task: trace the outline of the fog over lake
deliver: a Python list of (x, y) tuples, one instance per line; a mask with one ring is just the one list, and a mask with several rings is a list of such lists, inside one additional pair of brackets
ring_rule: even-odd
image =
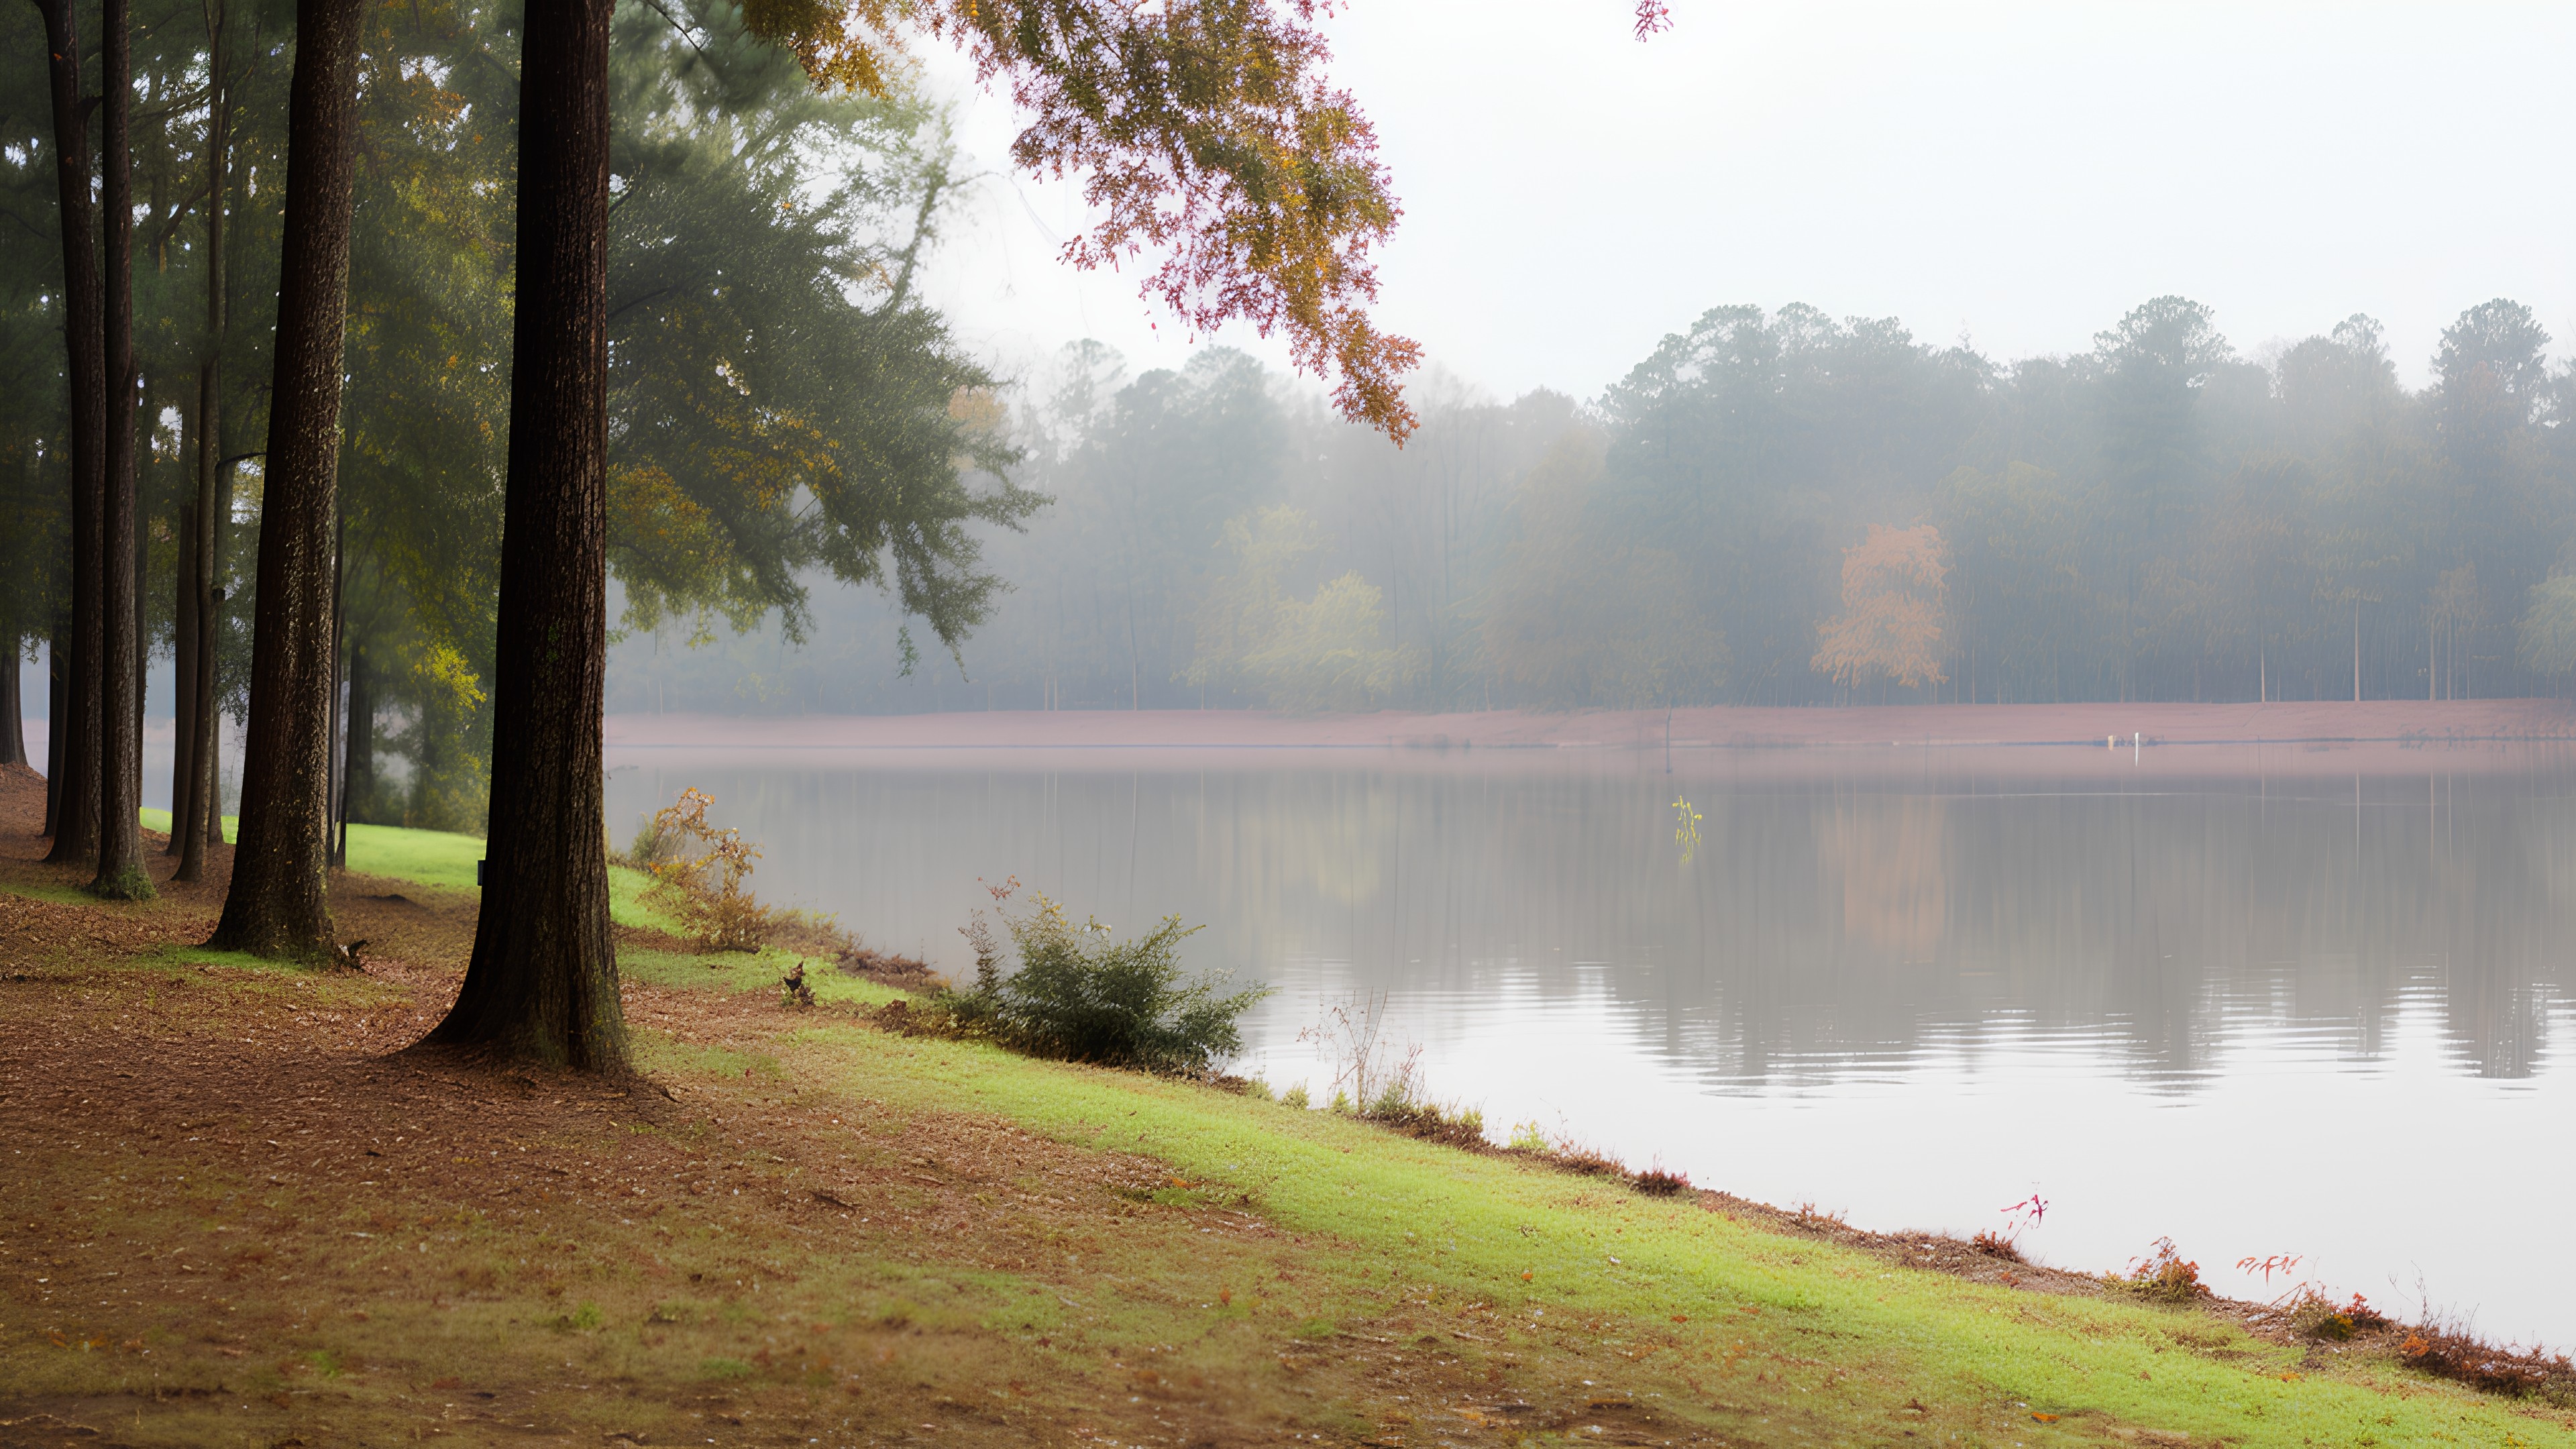
[[(2555, 745), (2423, 750), (2421, 771), (2336, 774), (2330, 757), (2279, 745), (2263, 751), (1711, 750), (1652, 751), (611, 750), (610, 819), (617, 834), (691, 784), (766, 850), (754, 883), (765, 898), (834, 912), (868, 941), (963, 975), (970, 961), (957, 929), (984, 898), (977, 881), (1013, 877), (1129, 934), (1172, 912), (1197, 925), (1186, 959), (1280, 988), (1252, 1019), (1243, 1070), (1329, 1095), (1330, 1067), (1296, 1037), (1331, 1005), (1383, 994), (1393, 1031), (1419, 1044), (1432, 1095), (1480, 1106), (1496, 1139), (1524, 1120), (1757, 1199), (1847, 1213), (1855, 1226), (1975, 1232), (2036, 1191), (2050, 1208), (2024, 1245), (2058, 1266), (2115, 1270), (2168, 1234), (2230, 1296), (2275, 1297), (2237, 1259), (2303, 1254), (2297, 1274), (2411, 1313), (2421, 1297), (2499, 1337), (2567, 1339), (2576, 1265), (2546, 1250), (2576, 1179), (2563, 1143), (2576, 1092), (2564, 1049), (2576, 1010), (2576, 753)], [(1696, 847), (1676, 839), (1677, 798), (1698, 814)]]

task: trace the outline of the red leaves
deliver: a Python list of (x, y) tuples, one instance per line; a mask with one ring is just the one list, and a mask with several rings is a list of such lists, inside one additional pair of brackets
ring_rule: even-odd
[(2273, 1254), (2262, 1256), (2249, 1256), (2238, 1261), (2236, 1267), (2240, 1273), (2260, 1273), (2268, 1287), (2269, 1280), (2276, 1272), (2285, 1276), (2303, 1260), (2304, 1255), (2291, 1255)]
[(1656, 34), (1670, 29), (1673, 23), (1668, 6), (1661, 0), (1637, 0), (1635, 11), (1635, 38), (1642, 43)]

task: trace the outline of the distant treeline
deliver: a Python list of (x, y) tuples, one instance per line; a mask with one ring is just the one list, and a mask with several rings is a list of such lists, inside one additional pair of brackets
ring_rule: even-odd
[(957, 708), (1642, 706), (1721, 702), (2179, 700), (2510, 696), (2559, 693), (2576, 662), (2576, 454), (2559, 422), (2576, 415), (2576, 371), (2551, 367), (2530, 309), (2501, 299), (2468, 310), (2444, 333), (2424, 390), (2401, 386), (2376, 322), (2360, 315), (2260, 360), (2236, 353), (2200, 304), (2168, 296), (2135, 308), (2080, 355), (1998, 363), (1966, 348), (1925, 346), (1893, 320), (1835, 320), (1812, 308), (1721, 307), (1671, 338), (1590, 406), (1544, 392), (1497, 406), (1434, 380), (1420, 388), (1423, 430), (1405, 451), (1340, 423), (1243, 355), (1213, 349), (1182, 370), (1126, 378), (1114, 353), (1082, 343), (1027, 387), (1015, 419), (1022, 484), (1055, 500), (983, 560), (1013, 587), (955, 660), (916, 655), (871, 595), (818, 595), (798, 649), (769, 629), (690, 650), (673, 634), (630, 638), (612, 669), (612, 708), (827, 711)]

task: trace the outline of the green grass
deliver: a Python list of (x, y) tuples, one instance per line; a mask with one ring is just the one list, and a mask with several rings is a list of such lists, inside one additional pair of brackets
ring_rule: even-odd
[(1650, 1325), (1687, 1317), (1715, 1353), (1748, 1338), (1797, 1362), (1843, 1367), (1855, 1409), (1937, 1388), (1944, 1398), (2007, 1402), (2071, 1421), (2081, 1416), (2239, 1444), (2394, 1443), (2467, 1433), (2473, 1442), (2576, 1443), (2576, 1434), (2490, 1401), (2385, 1367), (2413, 1396), (2382, 1393), (2354, 1371), (2308, 1374), (2297, 1351), (2265, 1343), (2197, 1310), (2018, 1292), (1894, 1266), (1868, 1255), (1744, 1227), (1693, 1203), (1645, 1199), (1619, 1184), (1419, 1143), (1358, 1122), (1139, 1075), (1032, 1061), (977, 1044), (899, 1039), (859, 1027), (820, 1024), (780, 1042), (795, 1073), (901, 1109), (990, 1112), (1062, 1141), (1151, 1155), (1203, 1190), (1242, 1198), (1288, 1231), (1330, 1234), (1357, 1251), (1323, 1256), (1341, 1267), (1346, 1293), (1364, 1304), (1397, 1281), (1456, 1302), (1483, 1300), (1531, 1323), (1569, 1315)]
[(769, 947), (757, 953), (741, 952), (704, 953), (668, 951), (628, 945), (617, 950), (620, 975), (642, 984), (733, 993), (772, 993), (780, 991), (783, 976), (800, 958), (807, 963), (807, 984), (821, 1004), (847, 1003), (870, 1008), (905, 996), (903, 992), (864, 979), (845, 975), (828, 963)]
[[(464, 834), (355, 823), (349, 826), (349, 868), (354, 872), (405, 879), (433, 887), (476, 889), (476, 865), (485, 856), (484, 840)], [(169, 811), (146, 808), (138, 813), (142, 827), (167, 834), (170, 823)], [(231, 843), (237, 839), (238, 817), (226, 815), (222, 822), (224, 840)]]
[[(141, 827), (167, 835), (170, 827), (170, 811), (162, 809), (146, 808), (138, 811)], [(222, 837), (226, 843), (235, 843), (238, 824), (238, 816), (224, 816), (221, 821)]]
[(480, 838), (464, 834), (352, 823), (349, 827), (348, 867), (354, 872), (406, 879), (428, 885), (454, 889), (477, 889), (477, 865), (485, 857), (486, 843)]
[(615, 923), (641, 929), (652, 929), (675, 935), (683, 934), (678, 920), (643, 898), (655, 881), (650, 871), (628, 866), (612, 864), (610, 868), (611, 916)]

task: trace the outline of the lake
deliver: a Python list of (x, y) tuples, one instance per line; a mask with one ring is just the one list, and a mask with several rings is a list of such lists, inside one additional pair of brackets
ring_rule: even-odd
[[(2306, 1278), (2409, 1315), (2424, 1301), (2501, 1338), (2576, 1340), (2576, 1262), (2561, 1234), (2576, 1181), (2576, 1079), (2565, 1053), (2576, 1019), (2576, 751), (2565, 745), (2380, 752), (2352, 774), (2315, 749), (2141, 751), (2083, 750), (1651, 750), (611, 750), (610, 818), (617, 836), (691, 784), (766, 851), (753, 884), (766, 899), (829, 910), (869, 942), (966, 974), (961, 926), (989, 881), (1014, 876), (1127, 935), (1170, 913), (1199, 925), (1186, 959), (1280, 988), (1253, 1016), (1242, 1070), (1329, 1096), (1331, 1067), (1297, 1037), (1334, 1004), (1381, 997), (1392, 1034), (1418, 1045), (1432, 1095), (1478, 1106), (1497, 1139), (1524, 1121), (1752, 1198), (1845, 1214), (1858, 1227), (1977, 1232), (2035, 1193), (2049, 1205), (2023, 1246), (2060, 1267), (2114, 1270), (2169, 1235), (2222, 1293), (2265, 1299)], [(2235, 1262), (2298, 1254), (2292, 1279), (2241, 1274)], [(1677, 838), (1678, 799), (1696, 816), (1697, 843)]]

